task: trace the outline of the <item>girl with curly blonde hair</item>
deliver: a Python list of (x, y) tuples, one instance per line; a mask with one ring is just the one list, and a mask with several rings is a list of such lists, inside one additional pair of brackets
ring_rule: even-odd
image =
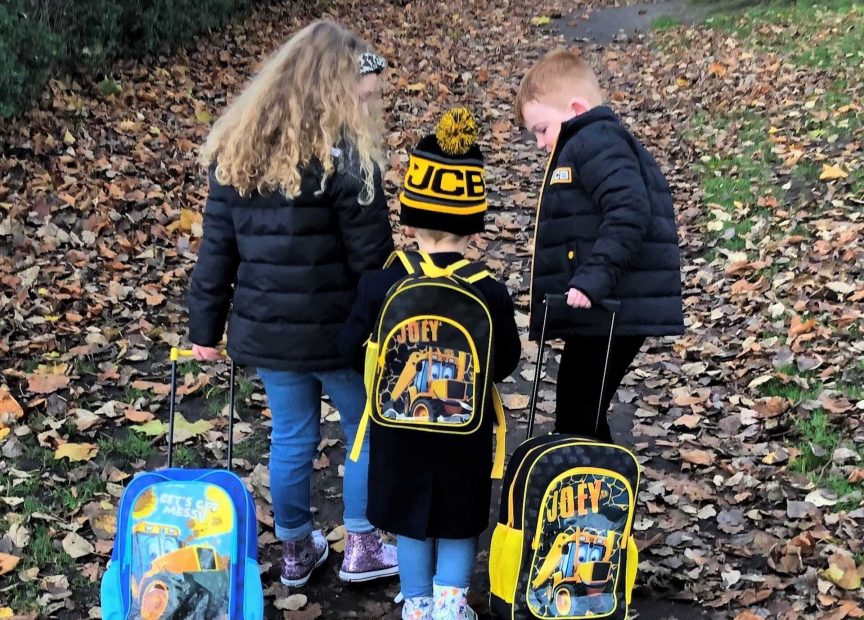
[[(311, 507), (312, 462), (318, 445), (322, 390), (339, 410), (345, 435), (353, 439), (366, 401), (363, 380), (339, 355), (336, 339), (352, 305), (360, 273), (380, 267), (394, 247), (379, 167), (380, 117), (376, 108), (379, 76), (387, 65), (361, 39), (335, 23), (319, 20), (296, 33), (267, 62), (215, 124), (202, 151), (201, 160), (210, 170), (210, 190), (204, 213), (204, 233), (188, 296), (190, 337), (197, 360), (216, 360), (227, 320), (229, 355), (238, 363), (256, 367), (263, 382), (272, 413), (270, 475), (276, 535), (283, 543), (282, 583), (297, 587), (305, 585), (314, 569), (326, 562), (329, 547), (320, 531), (314, 529)], [(362, 581), (398, 574), (394, 547), (386, 545), (366, 517), (368, 459), (365, 448), (363, 458), (346, 464), (343, 493), (346, 546), (340, 576), (344, 581)]]

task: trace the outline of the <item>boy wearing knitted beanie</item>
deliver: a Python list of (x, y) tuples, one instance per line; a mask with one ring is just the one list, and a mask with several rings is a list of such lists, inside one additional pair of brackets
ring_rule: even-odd
[[(377, 528), (396, 534), (404, 605), (401, 617), (412, 620), (460, 620), (477, 618), (466, 598), (477, 549), (478, 536), (487, 528), (491, 495), (492, 445), (492, 421), (490, 416), (477, 433), (465, 434), (415, 432), (413, 441), (396, 441), (393, 434), (378, 425), (371, 424), (368, 517)], [(477, 129), (469, 110), (460, 107), (443, 115), (435, 134), (424, 137), (411, 153), (400, 201), (400, 220), (418, 247), (439, 268), (460, 262), (472, 236), (483, 232), (487, 206), (482, 153), (476, 143)], [(359, 282), (358, 296), (340, 337), (340, 350), (351, 363), (363, 369), (363, 343), (369, 339), (391, 287), (406, 276), (406, 270), (397, 260), (391, 267), (365, 274)], [(488, 276), (473, 285), (490, 311), (494, 344), (489, 368), (493, 381), (501, 381), (516, 369), (521, 347), (514, 316), (513, 304), (506, 287)]]

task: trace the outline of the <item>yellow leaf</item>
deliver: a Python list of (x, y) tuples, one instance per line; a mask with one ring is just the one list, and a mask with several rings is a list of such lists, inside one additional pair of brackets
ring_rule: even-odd
[(683, 461), (699, 465), (711, 465), (717, 459), (714, 453), (710, 451), (697, 449), (687, 450), (682, 449), (678, 451)]
[(851, 557), (838, 553), (829, 558), (829, 568), (821, 572), (820, 576), (825, 579), (846, 590), (856, 590), (860, 588), (862, 584), (861, 576), (858, 574), (855, 562)]
[(410, 92), (419, 92), (425, 90), (426, 84), (422, 82), (419, 82), (406, 86), (406, 90)]
[(63, 140), (64, 143), (69, 146), (73, 145), (76, 141), (75, 137), (73, 136), (69, 130), (67, 130), (64, 135)]
[(681, 78), (680, 77), (676, 79), (676, 82), (677, 86), (683, 88), (688, 86), (689, 85), (689, 81), (687, 79)]
[(14, 569), (20, 561), (20, 557), (4, 553), (0, 553), (0, 575), (6, 574)]
[(204, 124), (209, 124), (212, 120), (212, 114), (207, 110), (203, 108), (199, 108), (201, 109), (196, 110), (195, 116), (198, 121)]
[[(202, 436), (212, 429), (212, 424), (206, 420), (201, 420), (191, 423), (179, 412), (177, 412), (175, 422), (175, 428), (174, 443), (179, 443), (196, 436)], [(147, 436), (158, 437), (166, 434), (170, 426), (160, 420), (152, 420), (144, 424), (131, 426), (132, 429)]]
[(815, 319), (809, 319), (806, 321), (802, 321), (798, 315), (794, 315), (792, 318), (790, 327), (788, 331), (788, 338), (794, 338), (802, 334), (812, 331), (816, 325)]
[(71, 461), (86, 461), (95, 457), (99, 450), (94, 444), (84, 443), (66, 443), (59, 446), (56, 450), (54, 455), (56, 460), (67, 458)]
[(326, 536), (326, 540), (330, 543), (330, 548), (339, 553), (344, 552), (345, 544), (345, 530), (343, 524), (335, 528)]
[(725, 76), (727, 72), (726, 66), (720, 63), (714, 62), (709, 64), (709, 73), (721, 77)]
[(23, 409), (21, 406), (10, 393), (7, 387), (0, 387), (0, 430), (7, 428), (15, 421), (23, 416)]
[(521, 394), (515, 393), (513, 394), (506, 394), (502, 396), (502, 401), (505, 408), (509, 410), (520, 410), (525, 409), (530, 403), (530, 396)]
[(188, 209), (181, 209), (180, 214), (180, 225), (181, 229), (187, 232), (192, 232), (203, 225), (203, 215), (199, 212)]
[(33, 393), (46, 394), (54, 392), (67, 386), (70, 379), (65, 374), (68, 368), (68, 364), (49, 365), (40, 365), (35, 372), (27, 376), (28, 382), (28, 390)]
[(138, 131), (139, 125), (137, 122), (129, 120), (125, 120), (118, 123), (117, 126), (118, 130), (125, 133), (132, 133)]
[(542, 15), (544, 16), (536, 16), (531, 19), (531, 24), (535, 26), (544, 26), (549, 25), (551, 21), (549, 16)]
[(10, 618), (14, 617), (14, 613), (12, 609), (8, 607), (2, 607), (4, 608), (0, 608), (0, 618)]
[(835, 180), (848, 177), (848, 173), (838, 166), (832, 166), (824, 163), (820, 176), (820, 180)]

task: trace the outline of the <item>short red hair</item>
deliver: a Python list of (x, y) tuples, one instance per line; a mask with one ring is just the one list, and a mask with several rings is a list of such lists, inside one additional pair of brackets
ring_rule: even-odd
[(599, 93), (600, 89), (596, 75), (590, 66), (579, 54), (567, 49), (558, 49), (547, 54), (529, 70), (522, 80), (518, 90), (515, 104), (518, 123), (524, 124), (523, 109), (526, 104), (532, 101), (549, 100), (550, 103), (559, 103), (566, 105), (573, 96), (584, 96), (586, 91)]

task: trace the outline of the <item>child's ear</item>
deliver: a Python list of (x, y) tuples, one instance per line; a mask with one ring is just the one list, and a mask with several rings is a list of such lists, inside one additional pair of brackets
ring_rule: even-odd
[(585, 98), (581, 97), (576, 97), (571, 100), (569, 107), (577, 116), (582, 114), (586, 112), (591, 109), (591, 105), (589, 101)]
[(415, 228), (410, 226), (406, 226), (404, 229), (405, 236), (409, 238), (415, 238), (416, 236), (416, 232)]

